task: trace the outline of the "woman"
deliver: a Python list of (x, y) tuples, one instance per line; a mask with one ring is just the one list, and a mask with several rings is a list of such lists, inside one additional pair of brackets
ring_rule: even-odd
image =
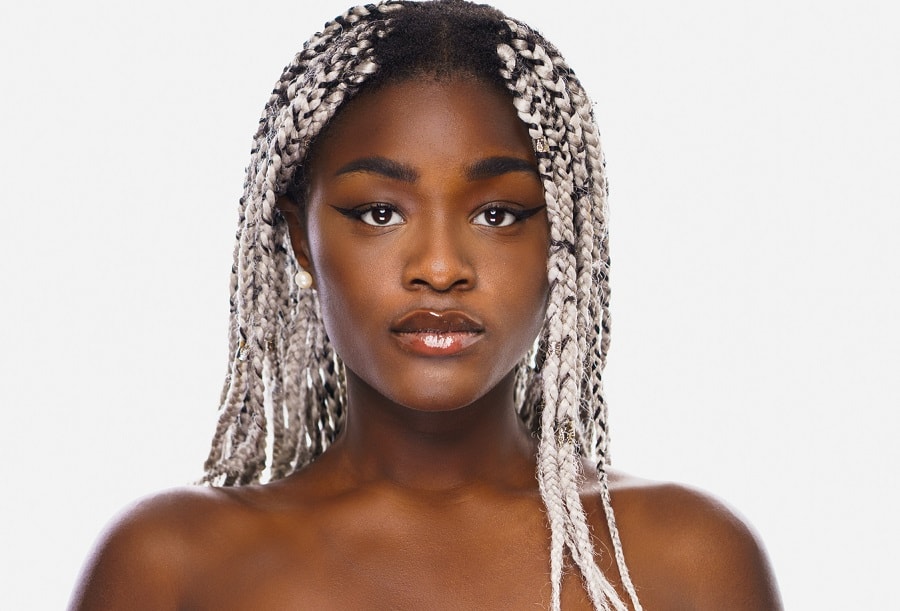
[(609, 469), (602, 378), (609, 333), (606, 185), (597, 132), (584, 91), (555, 48), (533, 31), (488, 7), (444, 0), (424, 3), (394, 2), (352, 9), (308, 42), (277, 83), (257, 132), (242, 203), (232, 282), (231, 364), (204, 481), (225, 486), (176, 491), (143, 502), (114, 525), (92, 559), (72, 606), (81, 609), (275, 609), (439, 608), (776, 609), (781, 606), (764, 553), (749, 528), (719, 503), (692, 490), (630, 478)]

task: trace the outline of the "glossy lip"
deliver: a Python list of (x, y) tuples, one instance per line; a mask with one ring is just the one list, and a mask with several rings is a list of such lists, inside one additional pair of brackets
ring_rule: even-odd
[(391, 326), (391, 331), (404, 349), (418, 355), (436, 357), (457, 355), (482, 339), (484, 331), (482, 324), (464, 312), (453, 310), (440, 311), (420, 309), (405, 314)]

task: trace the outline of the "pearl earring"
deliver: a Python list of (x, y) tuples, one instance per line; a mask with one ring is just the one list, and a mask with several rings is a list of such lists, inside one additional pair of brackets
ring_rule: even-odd
[(295, 277), (295, 281), (298, 287), (302, 290), (309, 289), (312, 285), (313, 279), (310, 273), (303, 269), (300, 269), (297, 273)]

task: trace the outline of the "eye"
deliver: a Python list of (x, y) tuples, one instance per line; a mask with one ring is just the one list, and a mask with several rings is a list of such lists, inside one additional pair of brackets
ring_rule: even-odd
[(518, 222), (523, 221), (533, 216), (545, 208), (544, 204), (528, 209), (522, 209), (517, 206), (492, 205), (484, 209), (475, 216), (472, 220), (473, 224), (482, 226), (499, 228), (506, 227)]
[(403, 224), (405, 221), (393, 205), (379, 203), (361, 207), (348, 209), (335, 207), (339, 213), (350, 218), (358, 220), (367, 225), (378, 227), (385, 227)]
[(366, 224), (378, 226), (389, 226), (403, 224), (403, 219), (392, 206), (378, 204), (370, 207), (361, 211), (359, 218)]
[(505, 227), (511, 225), (521, 219), (518, 215), (508, 209), (500, 207), (491, 207), (479, 213), (473, 220), (473, 224), (492, 227)]

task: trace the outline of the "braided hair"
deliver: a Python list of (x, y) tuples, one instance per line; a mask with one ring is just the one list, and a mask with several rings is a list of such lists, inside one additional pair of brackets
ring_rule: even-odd
[[(545, 323), (534, 348), (517, 367), (515, 398), (520, 417), (539, 439), (537, 476), (551, 529), (552, 609), (559, 609), (564, 556), (567, 551), (582, 574), (587, 592), (597, 609), (628, 609), (600, 569), (579, 491), (583, 457), (596, 465), (605, 513), (622, 582), (635, 609), (641, 608), (625, 564), (609, 494), (607, 412), (602, 381), (610, 331), (608, 271), (607, 186), (599, 137), (586, 93), (556, 48), (537, 32), (490, 7), (460, 0), (390, 1), (351, 8), (311, 38), (284, 71), (268, 100), (256, 132), (240, 205), (231, 281), (228, 371), (221, 396), (219, 416), (202, 482), (229, 486), (259, 482), (268, 465), (268, 478), (273, 481), (305, 467), (328, 448), (342, 428), (346, 403), (342, 365), (325, 332), (314, 290), (300, 290), (292, 280), (298, 270), (285, 222), (275, 204), (278, 196), (288, 194), (302, 207), (308, 157), (318, 136), (347, 100), (363, 90), (417, 75), (476, 77), (503, 86), (532, 138), (545, 197), (551, 235), (548, 262), (549, 296)], [(267, 455), (267, 436), (273, 443)]]

